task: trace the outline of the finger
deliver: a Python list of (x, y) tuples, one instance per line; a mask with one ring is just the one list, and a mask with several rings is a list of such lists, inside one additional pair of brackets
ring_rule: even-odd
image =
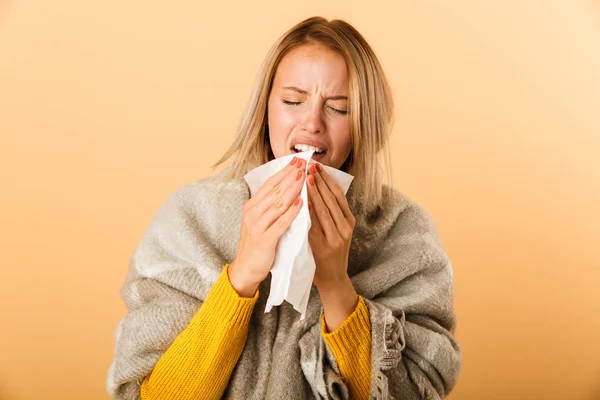
[[(292, 187), (297, 184), (298, 172), (304, 170), (303, 166), (305, 161), (298, 158), (295, 164), (291, 164), (285, 167), (280, 171), (272, 176), (265, 182), (251, 199), (253, 202), (249, 207), (249, 214), (256, 218), (264, 214), (269, 208), (273, 206), (283, 194), (293, 189)], [(287, 174), (283, 175), (284, 179), (279, 179), (278, 175), (284, 170), (287, 170)], [(291, 169), (286, 168), (291, 167)], [(276, 179), (271, 179), (276, 177)]]
[(265, 233), (266, 238), (270, 241), (277, 242), (283, 234), (289, 227), (300, 211), (302, 206), (302, 199), (298, 197), (294, 201), (290, 207), (272, 224), (270, 226)]
[(303, 186), (305, 178), (305, 173), (303, 169), (297, 171), (293, 182), (290, 187), (278, 194), (273, 193), (273, 195), (266, 198), (264, 202), (258, 207), (255, 208), (262, 210), (262, 214), (256, 221), (256, 228), (261, 232), (265, 232), (292, 206), (294, 202), (299, 196)]
[(309, 214), (311, 218), (311, 226), (309, 230), (309, 236), (315, 241), (320, 243), (325, 239), (323, 230), (316, 215), (315, 216), (314, 207), (309, 199), (308, 204)]
[(354, 217), (351, 211), (344, 191), (335, 180), (321, 165), (317, 164), (317, 168), (319, 177), (326, 183), (329, 189), (336, 199), (340, 208), (341, 209), (346, 220), (352, 220)]
[(315, 184), (314, 178), (314, 174), (308, 174), (307, 179), (308, 197), (312, 205), (317, 219), (329, 243), (333, 243), (340, 235), (331, 216), (330, 211), (324, 202)]
[(271, 192), (276, 191), (280, 185), (285, 184), (287, 176), (295, 176), (296, 171), (306, 165), (304, 160), (297, 157), (294, 157), (288, 164), (279, 171), (268, 178), (251, 199), (253, 206), (263, 202), (264, 198), (268, 196)]
[[(309, 167), (310, 174), (314, 176), (315, 185), (324, 203), (327, 207), (338, 233), (346, 232), (348, 228), (348, 221), (346, 220), (336, 197), (322, 177), (317, 169), (317, 165), (314, 164)], [(331, 187), (335, 189), (336, 185), (341, 190), (335, 181), (330, 183)]]

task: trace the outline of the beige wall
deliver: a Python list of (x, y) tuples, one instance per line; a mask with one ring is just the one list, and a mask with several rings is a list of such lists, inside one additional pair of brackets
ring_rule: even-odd
[(236, 6), (177, 2), (65, 1), (56, 2), (0, 1), (0, 241), (2, 275), (0, 282), (0, 399), (108, 399), (104, 385), (113, 350), (113, 330), (126, 311), (118, 293), (129, 259), (160, 202), (176, 187), (210, 173), (209, 165), (227, 148), (261, 61), (272, 42), (296, 22), (314, 14), (347, 19), (365, 35), (377, 52), (390, 78), (397, 103), (397, 121), (393, 134), (395, 186), (417, 200), (434, 216), (455, 269), (458, 337), (464, 349), (464, 368), (452, 399), (600, 399), (600, 257), (598, 251), (600, 231), (600, 4), (596, 1), (538, 1), (388, 2), (367, 6), (358, 1), (265, 2), (259, 9), (243, 1)]

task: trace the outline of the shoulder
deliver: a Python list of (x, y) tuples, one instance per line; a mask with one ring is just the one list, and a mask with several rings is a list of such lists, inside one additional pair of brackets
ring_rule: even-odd
[(390, 197), (395, 199), (394, 206), (390, 205), (389, 209), (394, 220), (389, 229), (382, 249), (388, 248), (393, 254), (401, 248), (405, 255), (411, 254), (422, 261), (421, 270), (442, 269), (452, 274), (449, 259), (440, 236), (438, 228), (431, 213), (421, 204), (396, 189), (388, 187)]
[(401, 191), (389, 186), (384, 186), (383, 203), (371, 216), (371, 220), (355, 228), (356, 237), (353, 234), (353, 257), (349, 272), (354, 281), (358, 293), (370, 299), (390, 288), (393, 285), (412, 275), (425, 274), (436, 275), (436, 279), (451, 280), (452, 274), (450, 262), (440, 239), (436, 225), (431, 215), (425, 207)]
[(219, 171), (208, 176), (196, 179), (185, 183), (172, 190), (167, 196), (164, 202), (167, 207), (172, 208), (174, 207), (182, 209), (207, 210), (229, 208), (229, 206), (240, 206), (243, 202), (249, 198), (249, 188), (243, 179), (225, 179), (225, 175), (223, 171)]
[(217, 236), (230, 234), (231, 229), (239, 224), (241, 211), (244, 203), (249, 197), (249, 189), (244, 180), (224, 180), (221, 171), (217, 173), (185, 183), (177, 187), (167, 194), (152, 218), (151, 225), (155, 230), (160, 231), (164, 234), (170, 233), (177, 236), (181, 235), (185, 232), (191, 232), (196, 235)]
[(382, 187), (382, 199), (380, 205), (374, 210), (360, 217), (362, 225), (370, 227), (379, 231), (384, 231), (388, 237), (390, 230), (413, 231), (429, 231), (434, 232), (437, 236), (437, 229), (431, 214), (419, 203), (404, 192), (397, 189), (385, 183)]
[(425, 247), (434, 248), (440, 248), (437, 228), (428, 211), (416, 201), (405, 193), (389, 185), (383, 185), (381, 202), (378, 207), (368, 213), (355, 214), (356, 221), (351, 246), (351, 252), (353, 263), (349, 266), (349, 271), (352, 275), (364, 270), (366, 265), (370, 265), (375, 258), (384, 255), (381, 253), (393, 254), (406, 249), (424, 250)]
[(429, 232), (438, 235), (438, 231), (432, 215), (424, 206), (406, 194), (393, 187), (384, 184), (384, 197), (386, 201), (387, 212), (389, 213), (389, 218), (394, 220), (393, 226), (398, 229), (422, 232)]
[[(234, 239), (239, 237), (242, 207), (249, 194), (248, 187), (242, 182), (222, 180), (218, 173), (191, 181), (177, 187), (168, 194), (157, 210), (144, 234), (137, 251), (138, 256), (151, 255), (153, 265), (172, 265), (174, 257), (188, 268), (191, 259), (195, 269), (200, 265), (209, 266), (217, 273), (225, 262), (232, 257)], [(169, 256), (170, 262), (162, 264), (154, 261)]]

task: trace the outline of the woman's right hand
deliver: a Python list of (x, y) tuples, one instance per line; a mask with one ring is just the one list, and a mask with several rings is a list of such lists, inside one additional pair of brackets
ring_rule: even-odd
[(280, 237), (289, 227), (301, 209), (302, 201), (299, 197), (305, 178), (306, 161), (295, 157), (290, 163), (268, 179), (250, 199), (244, 203), (243, 208), (240, 238), (236, 257), (229, 267), (229, 278), (232, 285), (240, 296), (253, 297), (259, 285), (267, 276), (274, 262), (276, 247)]

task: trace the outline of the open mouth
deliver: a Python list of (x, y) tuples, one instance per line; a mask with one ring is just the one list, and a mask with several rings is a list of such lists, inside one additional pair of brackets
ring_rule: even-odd
[[(321, 152), (320, 153), (315, 151), (312, 156), (311, 158), (315, 160), (319, 160), (323, 158), (327, 152), (326, 150)], [(296, 149), (295, 148), (291, 148), (291, 151), (295, 153), (300, 153), (304, 151)]]

